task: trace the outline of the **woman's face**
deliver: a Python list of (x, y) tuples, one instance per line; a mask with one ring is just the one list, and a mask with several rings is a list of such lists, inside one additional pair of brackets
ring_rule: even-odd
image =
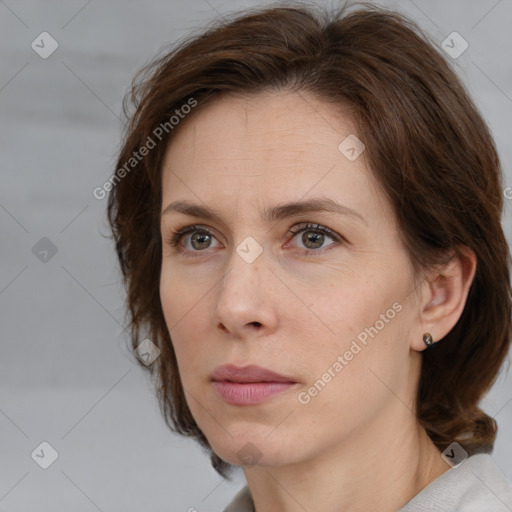
[[(353, 137), (339, 144), (356, 131), (348, 116), (309, 95), (283, 91), (243, 97), (225, 96), (184, 121), (168, 149), (163, 168), (161, 302), (176, 354), (187, 403), (196, 421), (217, 454), (232, 464), (282, 465), (302, 461), (342, 445), (387, 418), (413, 400), (420, 366), (419, 353), (411, 349), (411, 341), (422, 335), (418, 320), (411, 262), (401, 242), (391, 207), (373, 178)], [(281, 378), (243, 369), (252, 364), (279, 374)], [(242, 368), (236, 373), (214, 373), (224, 364)], [(195, 225), (173, 245), (170, 240), (174, 232)], [(341, 205), (337, 211), (324, 209), (335, 204)], [(308, 203), (317, 201), (317, 208), (309, 208)], [(194, 207), (184, 213), (184, 203)]]

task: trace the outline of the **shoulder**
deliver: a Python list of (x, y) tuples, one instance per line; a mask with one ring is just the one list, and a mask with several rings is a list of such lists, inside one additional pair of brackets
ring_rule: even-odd
[(510, 512), (512, 508), (512, 485), (506, 478), (494, 462), (490, 454), (482, 453), (470, 456), (459, 465), (452, 468), (432, 482), (402, 508), (398, 512), (425, 512), (429, 511), (444, 512), (454, 511), (463, 512), (480, 512), (484, 510), (488, 512)]

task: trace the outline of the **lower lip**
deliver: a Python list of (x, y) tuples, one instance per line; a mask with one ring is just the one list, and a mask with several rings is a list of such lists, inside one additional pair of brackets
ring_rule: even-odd
[(281, 393), (290, 389), (297, 384), (293, 382), (267, 382), (243, 383), (224, 381), (213, 381), (212, 383), (219, 394), (224, 401), (230, 404), (237, 405), (251, 405), (261, 403)]

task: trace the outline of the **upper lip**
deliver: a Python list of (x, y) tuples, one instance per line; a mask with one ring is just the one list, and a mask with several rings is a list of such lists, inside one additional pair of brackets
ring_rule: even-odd
[(220, 366), (213, 372), (211, 379), (214, 381), (227, 381), (244, 383), (267, 382), (295, 382), (293, 379), (276, 373), (270, 370), (254, 365), (248, 365), (243, 367), (239, 367), (231, 364)]

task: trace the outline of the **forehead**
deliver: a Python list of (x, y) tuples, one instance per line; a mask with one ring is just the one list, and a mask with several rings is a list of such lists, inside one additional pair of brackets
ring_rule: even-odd
[(167, 148), (162, 172), (163, 200), (167, 202), (174, 199), (186, 198), (229, 205), (236, 194), (238, 209), (245, 204), (277, 203), (316, 195), (329, 196), (354, 208), (373, 207), (381, 212), (387, 206), (366, 163), (364, 152), (356, 160), (350, 160), (339, 148), (341, 142), (356, 134), (356, 129), (347, 109), (337, 108), (309, 94), (286, 91), (274, 91), (249, 95), (226, 95), (217, 99), (184, 120)]
[(170, 144), (167, 153), (172, 160), (179, 159), (179, 151), (173, 151), (173, 148), (194, 149), (194, 157), (198, 159), (205, 158), (217, 160), (241, 157), (247, 159), (248, 154), (257, 154), (260, 158), (275, 153), (282, 159), (291, 156), (305, 156), (309, 153), (317, 153), (326, 149), (333, 154), (337, 154), (339, 142), (356, 130), (348, 114), (348, 110), (338, 105), (336, 115), (330, 105), (306, 92), (268, 91), (250, 94), (223, 95), (213, 99), (204, 107), (192, 112), (191, 116), (183, 122)]

